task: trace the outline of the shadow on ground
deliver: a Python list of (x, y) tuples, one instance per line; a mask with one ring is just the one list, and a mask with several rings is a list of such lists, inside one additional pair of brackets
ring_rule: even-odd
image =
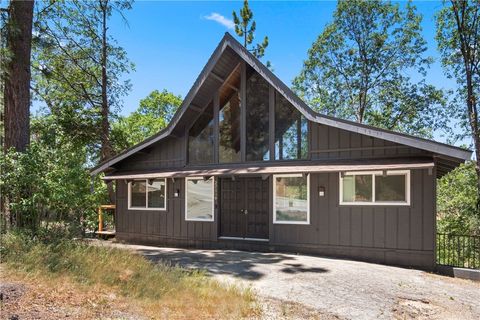
[(228, 275), (247, 280), (257, 280), (263, 277), (268, 271), (261, 267), (270, 264), (277, 264), (280, 271), (288, 274), (307, 273), (324, 273), (329, 271), (328, 269), (316, 267), (306, 267), (300, 263), (295, 263), (295, 256), (275, 253), (247, 252), (226, 250), (222, 251), (213, 250), (209, 251), (204, 250), (200, 251), (193, 250), (189, 251), (178, 249), (166, 251), (151, 249), (141, 249), (137, 251), (145, 256), (149, 260), (156, 263), (163, 262), (183, 267), (187, 269), (202, 269), (213, 275)]

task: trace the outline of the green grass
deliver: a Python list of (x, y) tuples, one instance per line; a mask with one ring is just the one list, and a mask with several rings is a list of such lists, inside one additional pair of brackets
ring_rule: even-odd
[(138, 303), (147, 316), (153, 317), (160, 312), (168, 310), (171, 318), (188, 318), (192, 316), (196, 318), (234, 318), (249, 317), (258, 312), (255, 303), (255, 296), (248, 290), (243, 290), (233, 286), (227, 287), (208, 277), (204, 272), (196, 271), (190, 271), (163, 263), (153, 264), (140, 255), (121, 249), (90, 245), (86, 242), (61, 239), (45, 241), (33, 240), (24, 234), (9, 233), (1, 237), (1, 248), (2, 262), (8, 269), (27, 274), (34, 277), (53, 279), (59, 277), (67, 277), (80, 286), (103, 286), (127, 298), (131, 298), (133, 303)]

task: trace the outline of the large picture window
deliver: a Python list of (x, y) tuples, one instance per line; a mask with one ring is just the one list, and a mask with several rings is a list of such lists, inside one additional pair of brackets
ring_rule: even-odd
[(275, 94), (275, 160), (285, 160), (306, 159), (308, 156), (308, 120), (281, 94), (277, 92)]
[(219, 91), (219, 146), (219, 162), (224, 163), (241, 162), (240, 144), (240, 116), (241, 112), (240, 93), (240, 65), (238, 65), (229, 77), (225, 84)]
[(196, 177), (194, 178), (186, 178), (185, 216), (185, 220), (190, 221), (214, 221), (214, 178), (212, 177), (206, 181), (203, 177)]
[(214, 134), (213, 111), (213, 102), (211, 102), (198, 118), (189, 131), (188, 144), (188, 160), (190, 164), (210, 164), (214, 162)]
[(263, 77), (254, 71), (253, 74), (247, 79), (246, 90), (246, 157), (247, 161), (257, 161), (270, 160), (269, 149), (269, 85)]
[(137, 180), (128, 183), (128, 208), (134, 210), (166, 210), (166, 179), (161, 179)]
[(310, 224), (309, 203), (309, 174), (308, 176), (296, 174), (289, 174), (287, 175), (274, 175), (274, 181), (273, 185), (274, 191), (274, 201), (273, 205), (274, 211), (274, 223), (289, 224)]
[(375, 171), (373, 172), (347, 172), (342, 176), (340, 173), (340, 204), (345, 205), (410, 205), (410, 171)]

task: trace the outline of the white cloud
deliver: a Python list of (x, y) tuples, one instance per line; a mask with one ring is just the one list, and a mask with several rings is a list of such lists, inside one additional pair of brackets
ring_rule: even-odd
[(214, 21), (228, 28), (229, 29), (233, 29), (234, 27), (234, 22), (231, 20), (218, 13), (214, 12), (212, 12), (212, 13), (204, 17), (205, 19)]

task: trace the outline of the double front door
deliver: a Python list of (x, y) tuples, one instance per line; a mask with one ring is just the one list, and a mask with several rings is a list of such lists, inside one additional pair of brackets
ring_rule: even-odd
[(260, 239), (268, 239), (269, 235), (268, 233), (269, 221), (268, 215), (269, 209), (269, 196), (268, 198), (269, 185), (268, 180), (265, 180), (260, 177), (254, 177), (252, 178), (236, 178), (233, 180), (229, 178), (220, 179), (219, 189), (220, 199), (220, 235), (224, 237), (249, 238)]

